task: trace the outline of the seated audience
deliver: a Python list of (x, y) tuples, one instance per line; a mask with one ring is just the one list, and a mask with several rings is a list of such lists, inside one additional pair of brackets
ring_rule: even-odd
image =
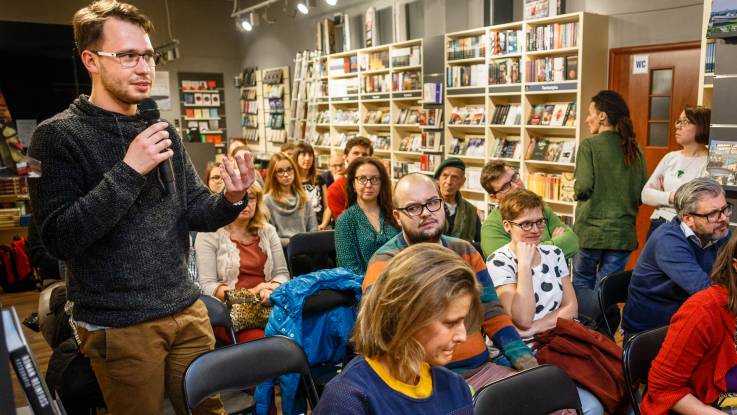
[[(511, 241), (491, 254), (487, 261), (487, 266), (502, 305), (511, 318), (521, 337), (531, 342), (534, 335), (555, 327), (558, 319), (572, 319), (577, 317), (577, 301), (564, 255), (559, 247), (540, 245), (545, 227), (544, 204), (541, 197), (530, 191), (523, 189), (515, 189), (505, 196), (499, 208), (504, 229), (511, 237)], [(603, 407), (593, 394), (580, 387), (579, 394), (585, 414), (603, 414)]]
[[(520, 177), (519, 173), (501, 161), (491, 161), (483, 167), (481, 174), (481, 184), (488, 194), (493, 203), (500, 204), (508, 193), (514, 189), (524, 189), (524, 185)], [(577, 235), (564, 223), (550, 207), (544, 205), (543, 212), (545, 223), (540, 244), (545, 245), (554, 245), (561, 249), (566, 259), (573, 257), (577, 252), (579, 248)], [(497, 207), (490, 212), (481, 228), (481, 245), (483, 254), (487, 257), (501, 247), (509, 243), (511, 239), (510, 234), (505, 231), (500, 211)]]
[(657, 227), (673, 219), (676, 215), (673, 203), (675, 192), (681, 185), (697, 177), (705, 176), (708, 157), (708, 150), (710, 118), (710, 109), (702, 107), (686, 107), (681, 113), (675, 124), (675, 137), (682, 150), (670, 152), (663, 157), (656, 167), (642, 191), (641, 196), (643, 203), (656, 208), (651, 217), (651, 224), (646, 238), (648, 238)]
[(537, 362), (526, 345), (521, 340), (509, 316), (504, 310), (500, 303), (485, 264), (481, 256), (472, 245), (464, 240), (442, 235), (445, 224), (445, 215), (443, 209), (443, 203), (437, 184), (430, 178), (421, 174), (408, 174), (397, 182), (394, 192), (393, 203), (394, 207), (393, 214), (402, 231), (379, 249), (370, 260), (363, 284), (363, 291), (369, 291), (380, 273), (391, 259), (409, 246), (423, 242), (428, 242), (442, 245), (459, 255), (476, 274), (477, 279), (482, 288), (481, 302), (483, 309), (483, 322), (468, 334), (468, 338), (458, 346), (451, 361), (446, 367), (462, 375), (471, 386), (477, 390), (489, 383), (513, 373), (509, 368), (491, 363), (484, 334), (499, 348), (514, 368), (521, 370), (536, 366)]
[(649, 371), (647, 392), (640, 407), (642, 414), (654, 415), (675, 413), (684, 414), (715, 414), (734, 413), (737, 406), (735, 395), (737, 391), (737, 354), (735, 350), (735, 323), (737, 315), (737, 236), (733, 235), (715, 261), (711, 277), (712, 285), (689, 298), (673, 316), (664, 342)]
[(271, 223), (275, 226), (283, 247), (287, 246), (291, 237), (296, 234), (306, 232), (317, 231), (318, 227), (313, 207), (301, 185), (297, 167), (292, 158), (283, 153), (276, 153), (271, 158), (268, 169), (266, 187), (266, 194), (263, 200), (269, 213)]
[(222, 178), (221, 174), (221, 170), (222, 162), (208, 162), (206, 167), (205, 174), (203, 178), (204, 184), (209, 188), (211, 192), (216, 193), (222, 192), (225, 187), (225, 184)]
[(675, 312), (690, 296), (708, 287), (711, 283), (709, 275), (719, 250), (726, 242), (730, 232), (728, 226), (733, 206), (726, 201), (723, 188), (711, 178), (697, 178), (681, 186), (675, 193), (674, 202), (678, 216), (657, 228), (648, 240), (640, 255), (633, 271), (623, 315), (623, 329), (627, 335), (667, 325)]
[[(347, 184), (345, 176), (335, 179), (334, 183), (328, 188), (327, 196), (328, 204), (333, 220), (337, 219), (347, 207), (346, 200), (346, 186)], [(344, 151), (346, 163), (349, 164), (358, 157), (364, 157), (373, 155), (373, 149), (371, 141), (367, 138), (359, 136), (351, 139), (346, 143)]]
[(392, 214), (391, 191), (391, 185), (389, 176), (378, 159), (371, 157), (361, 157), (354, 160), (347, 169), (347, 192), (349, 208), (337, 219), (335, 230), (335, 239), (337, 260), (338, 266), (347, 268), (357, 275), (364, 275), (369, 261), (374, 252), (399, 232), (398, 227)]
[[(236, 288), (246, 288), (260, 297), (263, 303), (268, 304), (271, 292), (281, 284), (289, 281), (289, 273), (280, 240), (274, 227), (268, 223), (263, 204), (263, 189), (255, 182), (248, 191), (248, 203), (234, 222), (211, 233), (199, 233), (195, 242), (200, 286), (203, 293), (224, 301), (226, 291)], [(243, 330), (237, 334), (238, 342), (263, 337), (263, 329)]]
[(461, 160), (457, 158), (448, 158), (441, 163), (437, 168), (434, 174), (434, 178), (438, 181), (442, 198), (444, 202), (444, 210), (446, 218), (446, 226), (444, 234), (465, 240), (472, 243), (480, 241), (480, 234), (481, 226), (480, 219), (475, 206), (463, 198), (460, 190), (466, 181), (465, 172), (465, 163)]
[(315, 160), (315, 152), (311, 145), (306, 143), (300, 143), (296, 145), (294, 153), (292, 157), (296, 163), (299, 170), (299, 175), (301, 179), (301, 184), (311, 202), (316, 215), (319, 230), (325, 230), (329, 226), (331, 217), (329, 209), (327, 207), (327, 189), (321, 175), (317, 175), (317, 168)]
[(394, 257), (374, 282), (372, 290), (363, 298), (352, 338), (359, 356), (353, 359), (340, 374), (328, 383), (313, 414), (473, 414), (473, 406), (469, 387), (460, 376), (443, 367), (451, 362), (456, 348), (466, 340), (467, 330), (481, 320), (480, 290), (473, 272), (460, 257), (436, 244), (421, 243), (408, 248)]
[(335, 154), (331, 156), (329, 161), (328, 170), (321, 174), (326, 186), (328, 188), (332, 185), (334, 181), (341, 177), (345, 174), (345, 158), (343, 154)]

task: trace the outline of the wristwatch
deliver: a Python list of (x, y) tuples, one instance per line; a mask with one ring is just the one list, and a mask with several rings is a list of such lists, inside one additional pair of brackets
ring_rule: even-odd
[[(240, 200), (234, 203), (229, 202), (227, 199), (228, 198), (224, 199), (234, 207), (243, 207), (248, 201), (248, 193), (246, 192), (243, 198)], [(225, 197), (224, 195), (224, 191), (223, 193), (223, 197)]]

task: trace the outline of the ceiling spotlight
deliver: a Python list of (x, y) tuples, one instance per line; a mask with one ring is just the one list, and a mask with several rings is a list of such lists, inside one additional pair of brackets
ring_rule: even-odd
[(309, 9), (306, 4), (305, 2), (301, 1), (298, 3), (297, 4), (297, 9), (300, 13), (304, 14), (308, 14), (309, 13)]
[(326, 3), (330, 6), (335, 6), (337, 4), (337, 0), (325, 0)]
[(253, 28), (253, 26), (251, 22), (247, 19), (243, 19), (240, 23), (241, 24), (241, 28), (246, 31), (251, 31)]

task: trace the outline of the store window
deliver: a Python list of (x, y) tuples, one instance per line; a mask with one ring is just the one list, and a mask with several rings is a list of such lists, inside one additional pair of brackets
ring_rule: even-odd
[(673, 68), (667, 69), (659, 69), (651, 71), (651, 77), (649, 99), (648, 134), (647, 141), (647, 145), (651, 147), (668, 147), (669, 143), (670, 116), (671, 112), (672, 94)]

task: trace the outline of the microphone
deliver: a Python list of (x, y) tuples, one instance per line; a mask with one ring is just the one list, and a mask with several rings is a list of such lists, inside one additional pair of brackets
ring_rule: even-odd
[[(160, 114), (156, 101), (151, 98), (145, 98), (139, 102), (138, 107), (139, 113), (146, 122), (148, 126), (164, 120), (159, 120)], [(163, 182), (167, 194), (172, 194), (176, 193), (176, 187), (175, 178), (173, 172), (173, 166), (171, 158), (168, 158), (158, 166), (158, 173)]]

